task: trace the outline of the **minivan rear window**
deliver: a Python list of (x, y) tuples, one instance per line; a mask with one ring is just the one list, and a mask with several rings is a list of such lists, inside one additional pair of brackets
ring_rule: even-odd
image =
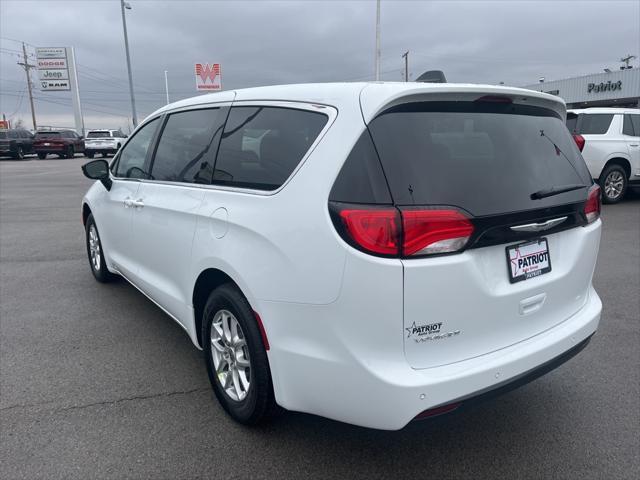
[(218, 151), (212, 183), (263, 190), (274, 190), (280, 187), (296, 168), (324, 127), (329, 117), (323, 114), (306, 110), (280, 107), (256, 106), (231, 107)]
[[(399, 205), (444, 205), (460, 207), (475, 216), (486, 216), (542, 208), (555, 205), (584, 201), (587, 196), (587, 188), (592, 182), (590, 175), (569, 132), (558, 115), (551, 110), (529, 106), (484, 102), (422, 102), (401, 105), (388, 110), (373, 120), (369, 126), (377, 150), (395, 203)], [(548, 188), (578, 184), (586, 187), (540, 199), (532, 199), (532, 194)]]

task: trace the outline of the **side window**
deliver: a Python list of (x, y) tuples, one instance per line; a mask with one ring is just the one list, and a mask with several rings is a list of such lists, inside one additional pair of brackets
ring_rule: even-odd
[(154, 157), (151, 174), (154, 180), (170, 181), (192, 183), (210, 183), (213, 175), (213, 166), (217, 141), (213, 141), (221, 128), (220, 121), (220, 108), (195, 110), (171, 114), (168, 119), (162, 132)]
[(583, 114), (580, 117), (579, 134), (605, 134), (609, 128), (613, 118), (613, 114)]
[(147, 178), (148, 176), (144, 170), (145, 163), (147, 152), (159, 123), (159, 117), (143, 126), (125, 146), (121, 151), (117, 162), (115, 175), (119, 177), (132, 178)]
[(634, 133), (634, 129), (631, 118), (631, 115), (627, 114), (624, 115), (623, 128), (623, 134), (629, 136), (635, 136)]
[(214, 183), (218, 184), (251, 188), (263, 190), (275, 190), (283, 184), (300, 162), (327, 122), (328, 117), (323, 114), (309, 111), (288, 108), (255, 106), (256, 107), (232, 107), (223, 133), (214, 171)]
[(8, 137), (11, 139), (15, 139), (19, 138), (18, 132), (14, 130), (10, 130), (9, 132), (8, 130)]
[(631, 121), (633, 125), (635, 136), (640, 137), (640, 114), (631, 114), (630, 117), (631, 117)]

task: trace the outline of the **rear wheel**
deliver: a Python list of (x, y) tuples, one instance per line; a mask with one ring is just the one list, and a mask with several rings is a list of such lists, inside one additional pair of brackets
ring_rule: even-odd
[(91, 269), (94, 276), (99, 282), (106, 283), (112, 281), (117, 276), (108, 271), (105, 260), (99, 233), (92, 214), (90, 214), (87, 219), (85, 224), (86, 236), (86, 244), (88, 257)]
[(628, 183), (626, 173), (623, 167), (616, 164), (608, 165), (600, 176), (599, 182), (602, 189), (602, 194), (603, 202), (609, 204), (617, 203), (622, 200), (626, 191)]
[(18, 146), (16, 152), (13, 157), (20, 160), (24, 159), (24, 151), (22, 147), (20, 146)]
[(105, 152), (103, 152), (102, 155), (103, 158), (105, 158), (109, 155)]
[(202, 337), (206, 364), (211, 384), (220, 403), (227, 413), (238, 422), (249, 425), (261, 423), (270, 419), (277, 411), (266, 350), (253, 311), (244, 296), (232, 285), (226, 284), (214, 290), (210, 295), (204, 308)]
[(37, 153), (38, 158), (42, 160), (46, 158), (47, 157), (47, 153)]
[(92, 152), (86, 152), (86, 157), (91, 159), (94, 158), (94, 153)]

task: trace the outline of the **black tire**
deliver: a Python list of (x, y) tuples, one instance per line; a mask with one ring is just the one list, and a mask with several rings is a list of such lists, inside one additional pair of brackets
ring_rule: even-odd
[[(92, 214), (90, 214), (86, 220), (85, 229), (85, 238), (88, 258), (91, 270), (96, 280), (102, 283), (107, 283), (117, 278), (114, 274), (108, 271), (105, 260), (102, 246), (98, 230)], [(92, 227), (94, 229), (97, 237), (97, 243), (99, 255), (99, 261), (94, 262), (100, 264), (97, 266), (95, 265), (92, 257), (90, 241)]]
[(620, 202), (623, 198), (626, 192), (628, 184), (627, 174), (624, 168), (617, 164), (611, 164), (606, 167), (601, 174), (598, 182), (601, 188), (603, 204), (614, 204)]
[(103, 152), (102, 155), (103, 158), (107, 158), (108, 154), (105, 152)]
[(37, 153), (38, 158), (42, 160), (46, 159), (47, 155), (47, 153)]
[(93, 159), (94, 157), (94, 153), (92, 152), (86, 152), (85, 154), (87, 158)]
[(65, 156), (67, 158), (74, 158), (75, 156), (75, 152), (74, 147), (70, 145), (67, 149)]
[(23, 148), (20, 146), (18, 146), (16, 152), (13, 156), (14, 159), (23, 160), (25, 156)]
[[(203, 312), (203, 328), (202, 335), (206, 366), (211, 384), (215, 394), (224, 410), (237, 422), (247, 425), (255, 425), (269, 421), (278, 411), (274, 396), (270, 370), (267, 355), (259, 329), (252, 309), (248, 302), (239, 290), (233, 284), (225, 284), (214, 290), (209, 296)], [(242, 331), (248, 350), (250, 367), (249, 376), (250, 383), (243, 400), (234, 400), (225, 391), (215, 370), (212, 353), (211, 331), (214, 318), (222, 309), (231, 313), (237, 321)]]

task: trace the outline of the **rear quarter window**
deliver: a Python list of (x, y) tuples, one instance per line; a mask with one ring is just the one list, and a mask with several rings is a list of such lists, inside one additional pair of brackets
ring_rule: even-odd
[(614, 116), (613, 114), (581, 114), (577, 133), (584, 135), (597, 134), (604, 134), (608, 131)]
[(242, 187), (268, 191), (277, 189), (282, 185), (295, 169), (327, 123), (328, 117), (323, 114), (306, 110), (290, 108), (265, 106), (240, 106), (231, 109), (222, 137), (216, 161), (213, 179), (214, 184)]

